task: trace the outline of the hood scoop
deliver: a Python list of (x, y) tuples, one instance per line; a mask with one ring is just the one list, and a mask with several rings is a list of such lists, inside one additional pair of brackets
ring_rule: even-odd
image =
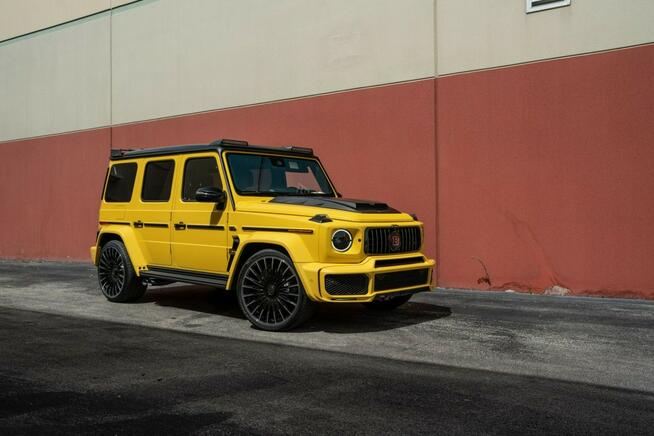
[(272, 203), (276, 203), (298, 205), (331, 209), (361, 213), (400, 213), (395, 209), (391, 208), (387, 204), (373, 201), (352, 199), (324, 197), (306, 196), (278, 196), (269, 201)]

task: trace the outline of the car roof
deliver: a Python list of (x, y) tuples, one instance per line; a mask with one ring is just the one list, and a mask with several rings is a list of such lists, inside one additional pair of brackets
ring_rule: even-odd
[(151, 157), (195, 153), (209, 151), (214, 151), (221, 152), (224, 150), (248, 151), (283, 154), (295, 156), (314, 156), (312, 148), (292, 146), (280, 147), (275, 147), (255, 145), (251, 145), (246, 141), (225, 139), (221, 139), (208, 144), (183, 145), (169, 146), (153, 148), (131, 150), (119, 149), (112, 149), (110, 155), (110, 160), (120, 160), (147, 157)]

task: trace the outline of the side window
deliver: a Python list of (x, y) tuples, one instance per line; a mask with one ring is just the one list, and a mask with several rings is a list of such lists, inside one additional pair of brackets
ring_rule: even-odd
[(188, 202), (195, 201), (195, 193), (197, 189), (204, 187), (213, 187), (222, 188), (216, 160), (214, 157), (205, 157), (203, 158), (196, 158), (188, 159), (185, 164), (182, 193), (182, 200)]
[(105, 194), (104, 198), (106, 202), (127, 202), (131, 201), (132, 192), (134, 184), (137, 167), (137, 163), (126, 163), (122, 164), (114, 164), (109, 171)]
[(141, 195), (142, 201), (152, 201), (165, 202), (170, 199), (170, 195), (174, 170), (174, 160), (166, 160), (164, 161), (155, 161), (149, 162), (146, 166)]

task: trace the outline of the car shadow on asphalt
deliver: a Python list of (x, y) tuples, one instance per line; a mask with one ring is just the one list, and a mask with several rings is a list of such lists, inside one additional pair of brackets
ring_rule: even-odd
[(230, 292), (205, 286), (193, 285), (181, 285), (176, 284), (172, 285), (159, 287), (149, 287), (147, 292), (136, 304), (153, 303), (160, 306), (171, 307), (197, 312), (242, 319), (246, 319), (241, 312), (234, 294)]
[(306, 323), (295, 330), (297, 332), (314, 332), (321, 331), (331, 333), (347, 334), (386, 331), (433, 321), (450, 316), (453, 311), (448, 307), (410, 301), (393, 310), (383, 311), (369, 309), (360, 304), (320, 304), (315, 315)]
[[(404, 327), (433, 321), (450, 316), (452, 312), (450, 308), (426, 303), (410, 301), (397, 309), (388, 311), (371, 310), (360, 304), (322, 304), (318, 305), (316, 312), (309, 321), (292, 331), (298, 333), (323, 332), (349, 334), (391, 330)], [(234, 293), (204, 286), (182, 285), (170, 285), (162, 287), (151, 287), (138, 304), (153, 303), (160, 306), (171, 307), (197, 312), (240, 319), (246, 319), (240, 310)]]

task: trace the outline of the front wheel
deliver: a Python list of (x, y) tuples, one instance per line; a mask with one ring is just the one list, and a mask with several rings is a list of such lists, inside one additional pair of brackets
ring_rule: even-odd
[(239, 275), (237, 286), (237, 295), (240, 308), (249, 321), (257, 328), (268, 331), (279, 331), (288, 330), (300, 325), (312, 315), (315, 305), (307, 296), (291, 259), (283, 253), (270, 249), (265, 249), (250, 257), (243, 266)]
[(108, 242), (102, 247), (98, 264), (98, 278), (101, 290), (104, 296), (111, 302), (124, 302), (135, 301), (142, 297), (147, 287), (142, 282), (135, 272), (126, 249), (122, 242), (114, 240)]

